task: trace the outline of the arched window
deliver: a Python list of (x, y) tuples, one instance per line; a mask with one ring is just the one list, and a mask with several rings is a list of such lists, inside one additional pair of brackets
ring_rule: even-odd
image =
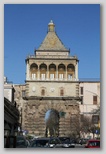
[(67, 76), (68, 80), (72, 80), (73, 76), (74, 78), (75, 72), (75, 66), (73, 64), (69, 64), (67, 67)]
[(45, 96), (45, 89), (42, 89), (41, 92), (41, 96)]
[(46, 79), (46, 74), (47, 68), (46, 64), (42, 63), (40, 66), (40, 77), (42, 80)]
[(56, 74), (56, 65), (54, 64), (50, 64), (49, 67), (49, 77), (51, 80), (55, 78)]
[(37, 78), (37, 74), (38, 68), (37, 64), (33, 63), (32, 65), (31, 63), (30, 69), (31, 79), (35, 80)]
[(60, 96), (64, 96), (64, 89), (60, 89)]
[(59, 64), (58, 69), (58, 78), (61, 80), (63, 80), (65, 76), (64, 77), (65, 71), (65, 65), (63, 64)]

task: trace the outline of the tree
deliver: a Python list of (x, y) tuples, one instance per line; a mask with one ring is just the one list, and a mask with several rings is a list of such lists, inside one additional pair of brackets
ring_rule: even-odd
[(93, 109), (92, 112), (92, 113), (97, 114), (100, 116), (100, 104), (99, 106), (98, 104), (97, 109)]
[(96, 129), (96, 128), (92, 121), (92, 119), (90, 115), (82, 115), (81, 119), (79, 120), (81, 120), (80, 129), (81, 132), (86, 134), (87, 133), (93, 133), (93, 137)]

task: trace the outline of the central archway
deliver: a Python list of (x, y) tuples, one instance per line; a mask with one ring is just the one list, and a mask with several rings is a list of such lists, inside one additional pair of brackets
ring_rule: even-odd
[(47, 111), (45, 115), (45, 121), (46, 127), (45, 136), (48, 137), (53, 136), (54, 137), (59, 136), (59, 120), (60, 116), (59, 118), (59, 112), (58, 111), (54, 109), (51, 109)]

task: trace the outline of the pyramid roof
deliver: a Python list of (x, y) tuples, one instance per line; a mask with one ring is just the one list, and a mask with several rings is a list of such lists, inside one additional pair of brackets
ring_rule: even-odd
[(62, 50), (67, 51), (68, 50), (64, 45), (60, 39), (57, 35), (55, 31), (55, 25), (52, 20), (51, 20), (49, 24), (48, 25), (48, 31), (46, 36), (38, 49), (39, 50)]

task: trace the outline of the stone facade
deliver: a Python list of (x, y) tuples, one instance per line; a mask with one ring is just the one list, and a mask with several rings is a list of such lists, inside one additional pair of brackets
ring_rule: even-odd
[[(41, 44), (39, 48), (35, 51), (35, 55), (29, 56), (26, 59), (26, 77), (25, 86), (26, 84), (25, 91), (25, 102), (23, 105), (23, 127), (31, 133), (32, 133), (38, 136), (45, 136), (46, 126), (45, 119), (45, 115), (47, 111), (52, 109), (56, 110), (59, 114), (59, 130), (58, 135), (61, 136), (66, 136), (70, 135), (74, 132), (78, 133), (77, 132), (77, 130), (79, 122), (79, 111), (80, 113), (79, 104), (80, 100), (79, 93), (78, 69), (78, 58), (75, 56), (70, 56), (70, 50), (67, 49), (57, 35), (55, 31), (55, 26), (53, 22), (51, 21), (48, 25), (48, 32), (44, 40)], [(62, 115), (59, 113), (64, 113), (64, 116), (60, 116)]]
[(20, 121), (23, 130), (28, 130), (30, 134), (34, 134), (37, 136), (45, 136), (46, 131), (45, 114), (50, 110), (55, 110), (59, 115), (59, 123), (58, 136), (68, 136), (80, 132), (81, 116), (84, 115), (88, 115), (92, 118), (94, 116), (94, 112), (100, 105), (100, 82), (91, 81), (80, 81), (78, 77), (78, 58), (75, 56), (70, 56), (70, 50), (67, 49), (57, 35), (55, 31), (55, 24), (51, 21), (48, 25), (48, 32), (46, 36), (38, 49), (36, 50), (34, 55), (31, 55), (26, 58), (26, 77), (25, 84), (21, 85), (14, 85), (15, 91), (15, 100), (18, 106), (21, 113)]
[[(62, 116), (59, 120), (59, 135), (62, 136), (66, 136), (67, 134), (71, 134), (76, 127), (80, 128), (80, 124), (82, 123), (81, 119), (82, 115), (85, 116), (89, 116), (92, 122), (94, 115), (95, 117), (96, 118), (101, 114), (99, 113), (95, 113), (95, 109), (96, 111), (100, 105), (100, 81), (80, 81), (78, 82), (77, 83), (77, 87), (79, 92), (79, 97), (74, 97), (72, 97), (73, 95), (65, 97), (46, 96), (46, 97), (40, 95), (40, 89), (37, 89), (39, 90), (33, 88), (34, 92), (34, 93), (39, 96), (35, 96), (31, 94), (30, 97), (26, 97), (25, 93), (23, 96), (23, 92), (25, 92), (26, 85), (14, 85), (15, 91), (15, 99), (20, 110), (22, 107), (22, 117), (22, 128), (26, 130), (29, 130), (29, 133), (37, 134), (39, 136), (44, 136), (45, 134), (46, 127), (45, 122), (45, 115), (48, 110), (53, 109), (57, 111), (59, 113), (64, 112), (66, 116)], [(75, 115), (79, 116), (80, 122), (76, 120), (79, 123), (73, 123), (72, 119)], [(100, 128), (100, 119), (97, 119), (95, 123), (95, 120), (94, 122), (95, 126)], [(88, 133), (82, 132), (81, 136), (85, 137), (89, 136), (89, 131)], [(94, 102), (93, 99), (94, 96), (97, 96), (97, 102)], [(69, 132), (65, 130), (64, 132), (64, 128), (69, 128)], [(54, 86), (57, 90), (59, 88), (55, 86)], [(80, 96), (81, 100), (79, 103), (79, 98)], [(53, 92), (53, 94), (55, 89), (52, 89)], [(20, 122), (21, 124), (21, 120), (20, 118)], [(51, 85), (47, 86), (50, 87), (50, 86)], [(84, 88), (83, 89), (83, 90), (80, 89)], [(50, 93), (50, 92), (51, 91), (47, 92)]]
[(44, 119), (45, 119), (45, 115), (48, 110), (53, 109), (57, 111), (59, 113), (64, 112), (66, 116), (60, 117), (59, 122), (59, 136), (66, 136), (72, 133), (69, 131), (75, 131), (76, 127), (72, 127), (74, 126), (70, 119), (71, 115), (79, 115), (79, 107), (75, 100), (71, 100), (70, 98), (66, 100), (65, 100), (61, 98), (55, 98), (57, 97), (49, 98), (43, 98), (41, 101), (41, 99), (37, 97), (37, 99), (33, 98), (27, 101), (24, 105), (24, 111), (25, 119), (24, 123), (25, 123), (24, 127), (28, 130), (29, 130), (29, 133), (33, 133), (39, 136), (44, 136), (45, 134), (46, 127)]
[(20, 113), (19, 123), (21, 124), (21, 128), (19, 129), (23, 129), (24, 128), (23, 125), (23, 117), (24, 119), (23, 114), (23, 110), (25, 109), (23, 109), (25, 101), (23, 98), (24, 96), (25, 98), (25, 89), (26, 85), (24, 84), (19, 85), (21, 84), (15, 84), (13, 85), (15, 90), (14, 97), (14, 99), (17, 104), (17, 107)]

